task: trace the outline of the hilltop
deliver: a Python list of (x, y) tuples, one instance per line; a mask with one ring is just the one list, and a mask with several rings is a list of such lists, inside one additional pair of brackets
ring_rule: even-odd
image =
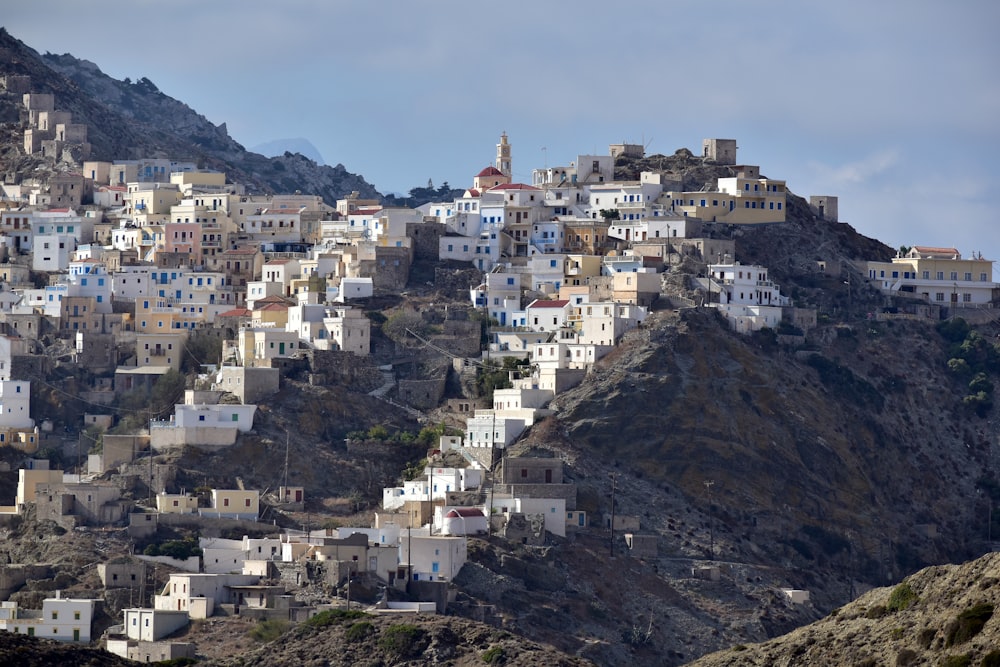
[(728, 650), (706, 656), (692, 663), (692, 667), (739, 667), (762, 666), (776, 667), (805, 664), (882, 665), (982, 665), (988, 667), (1000, 663), (1000, 622), (995, 613), (1000, 602), (1000, 554), (990, 554), (971, 562), (957, 566), (933, 566), (913, 574), (896, 586), (875, 589), (833, 612), (822, 620), (770, 641), (759, 644), (738, 645)]

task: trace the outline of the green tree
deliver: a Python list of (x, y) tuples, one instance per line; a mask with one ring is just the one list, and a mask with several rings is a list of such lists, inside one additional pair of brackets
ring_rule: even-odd
[(950, 358), (947, 364), (949, 371), (961, 377), (966, 377), (970, 375), (972, 371), (965, 359), (959, 358)]
[(152, 417), (159, 418), (172, 413), (175, 405), (182, 399), (186, 385), (186, 376), (176, 370), (170, 369), (155, 382), (150, 393), (149, 402), (149, 410)]
[(985, 373), (980, 372), (973, 377), (969, 384), (970, 393), (978, 393), (982, 392), (988, 394), (992, 394), (994, 388), (993, 384)]
[(197, 373), (202, 371), (202, 366), (208, 364), (220, 364), (222, 349), (222, 341), (219, 337), (202, 335), (190, 337), (184, 346), (181, 365), (185, 373)]

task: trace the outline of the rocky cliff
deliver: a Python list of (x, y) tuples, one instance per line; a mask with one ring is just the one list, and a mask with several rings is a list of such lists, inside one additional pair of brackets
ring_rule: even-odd
[[(74, 122), (88, 125), (88, 139), (92, 147), (91, 159), (104, 160), (162, 157), (194, 161), (202, 167), (226, 172), (230, 180), (244, 183), (261, 192), (284, 193), (298, 191), (319, 195), (330, 205), (355, 190), (365, 197), (381, 197), (363, 177), (350, 173), (343, 165), (321, 166), (301, 155), (288, 153), (272, 158), (247, 151), (228, 134), (225, 124), (215, 125), (183, 103), (164, 94), (148, 79), (119, 81), (107, 76), (93, 63), (69, 55), (39, 54), (0, 28), (0, 76), (9, 74), (30, 76), (32, 92), (55, 94), (56, 109), (72, 112)], [(18, 151), (1, 154), (5, 173), (27, 175), (45, 160), (26, 158)], [(20, 102), (20, 95), (0, 101), (0, 117), (16, 117), (16, 107)]]
[(993, 553), (960, 566), (933, 566), (915, 573), (896, 586), (872, 590), (851, 603), (838, 609), (822, 620), (762, 644), (740, 645), (704, 657), (692, 663), (692, 667), (780, 667), (798, 665), (855, 665), (869, 667), (884, 665), (909, 666), (928, 665), (993, 667), (1000, 664), (1000, 618), (996, 613), (1000, 600), (1000, 554)]

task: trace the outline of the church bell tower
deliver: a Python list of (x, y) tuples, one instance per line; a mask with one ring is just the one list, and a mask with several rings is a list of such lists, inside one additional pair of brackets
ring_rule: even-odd
[(509, 179), (512, 177), (511, 160), (511, 147), (508, 141), (506, 133), (503, 132), (500, 139), (500, 143), (497, 146), (496, 168), (505, 176)]

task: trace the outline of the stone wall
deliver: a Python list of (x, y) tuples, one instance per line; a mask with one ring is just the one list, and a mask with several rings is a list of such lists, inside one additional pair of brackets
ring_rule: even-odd
[(445, 224), (437, 222), (424, 222), (420, 223), (406, 223), (406, 235), (411, 241), (415, 260), (431, 260), (435, 261), (439, 259), (439, 239), (445, 234)]
[[(563, 461), (558, 458), (528, 457), (506, 457), (502, 462), (500, 473), (500, 483), (524, 485), (535, 484), (563, 484)], [(548, 479), (545, 477), (548, 470)]]
[(502, 528), (501, 533), (504, 537), (512, 542), (537, 546), (545, 545), (545, 514), (534, 514), (512, 513), (507, 516), (506, 521)]
[(446, 381), (446, 377), (421, 380), (401, 380), (398, 384), (398, 397), (400, 402), (420, 410), (429, 410), (438, 406), (444, 396)]
[(236, 427), (162, 427), (151, 429), (151, 442), (154, 450), (174, 449), (189, 446), (204, 450), (215, 450), (231, 446), (236, 442), (238, 431)]
[(221, 380), (215, 385), (217, 389), (233, 393), (245, 404), (255, 404), (279, 391), (281, 373), (277, 368), (225, 366), (221, 368)]
[(10, 564), (0, 566), (0, 598), (7, 600), (11, 594), (25, 586), (28, 580), (48, 579), (53, 575), (49, 565), (37, 564)]
[(77, 353), (76, 360), (78, 365), (95, 372), (109, 371), (117, 365), (117, 352), (115, 338), (112, 334), (103, 334), (88, 332), (83, 335), (83, 351)]
[(51, 363), (48, 357), (43, 355), (13, 355), (11, 361), (11, 377), (27, 378), (28, 379), (35, 377), (44, 377), (51, 371)]
[(370, 358), (366, 356), (360, 356), (350, 352), (339, 350), (309, 350), (304, 352), (309, 371), (314, 377), (313, 384), (336, 385), (349, 385), (354, 391), (365, 392), (378, 388), (384, 382), (380, 372), (372, 363)]
[(394, 292), (404, 289), (409, 278), (410, 267), (412, 262), (412, 251), (408, 248), (403, 248), (376, 246), (373, 270), (372, 275), (362, 275), (362, 277), (371, 277), (373, 281), (373, 287), (376, 291), (380, 290)]
[(483, 281), (483, 273), (472, 266), (465, 265), (460, 268), (435, 267), (435, 289), (453, 299), (465, 301), (469, 299), (469, 290)]

